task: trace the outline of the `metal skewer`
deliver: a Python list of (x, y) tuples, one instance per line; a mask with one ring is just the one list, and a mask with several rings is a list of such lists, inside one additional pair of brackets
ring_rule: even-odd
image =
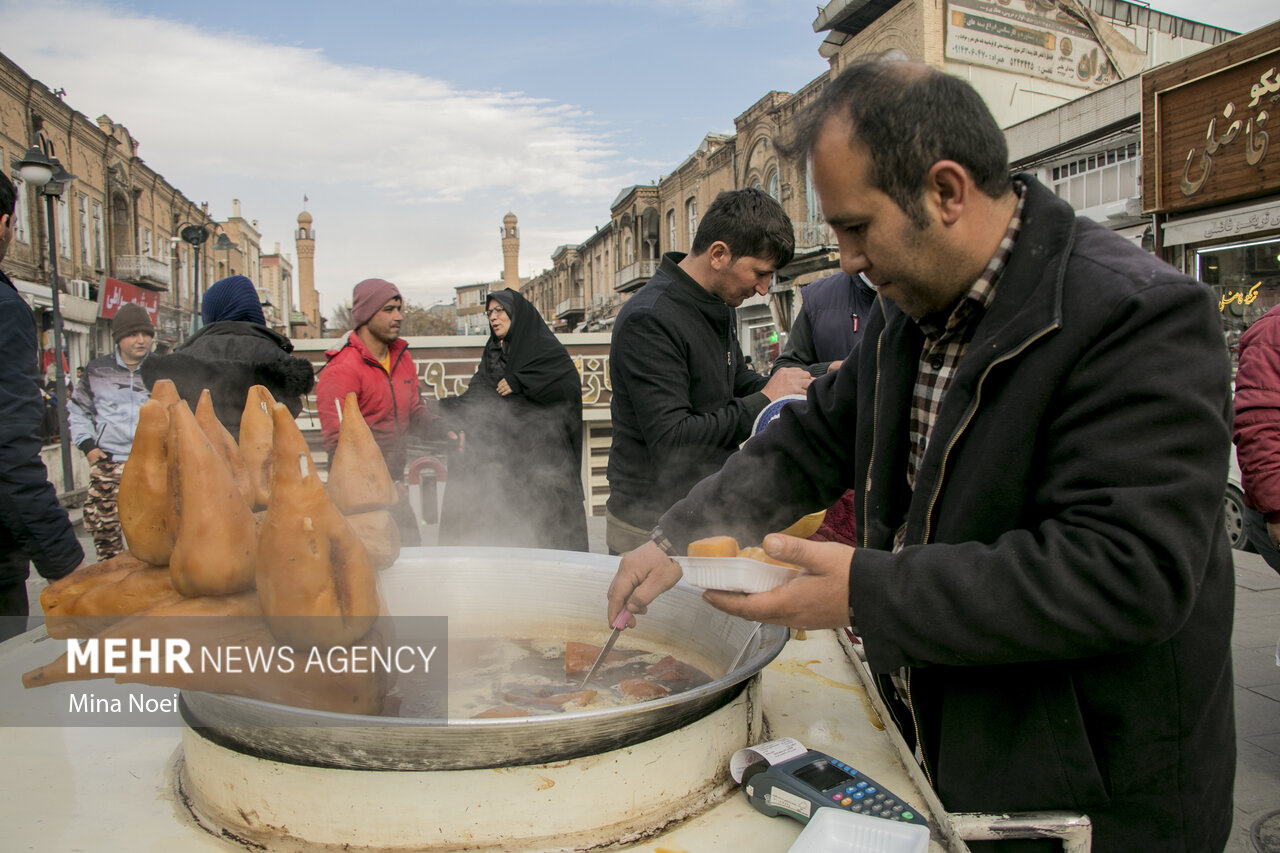
[(746, 656), (761, 631), (762, 623), (757, 622), (754, 629), (728, 669), (726, 675), (733, 672), (740, 664)]
[(612, 623), (613, 630), (597, 658), (584, 679), (580, 689), (585, 687), (588, 682), (594, 677), (614, 645), (630, 617), (630, 612), (624, 607), (615, 618)]

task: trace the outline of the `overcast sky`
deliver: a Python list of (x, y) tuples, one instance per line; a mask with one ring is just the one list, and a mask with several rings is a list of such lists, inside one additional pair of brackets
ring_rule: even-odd
[[(106, 113), (140, 142), (139, 156), (190, 199), (209, 202), (211, 215), (225, 220), (236, 197), (246, 219), (257, 220), (264, 250), (294, 251), (292, 236), (305, 194), (317, 233), (316, 274), (323, 312), (349, 300), (353, 283), (371, 275), (396, 281), (411, 301), (427, 304), (453, 298), (452, 286), (501, 278), (501, 217), (513, 210), (521, 222), (520, 274), (542, 271), (556, 245), (580, 242), (609, 219), (608, 205), (624, 186), (655, 181), (689, 156), (707, 132), (733, 132), (733, 119), (770, 90), (794, 91), (827, 70), (812, 25), (818, 5), (812, 0), (311, 0), (305, 3), (234, 0), (205, 4), (152, 0), (0, 0), (0, 50), (50, 89), (65, 88), (67, 104), (92, 119)], [(1250, 30), (1278, 17), (1275, 0), (1163, 0), (1155, 8), (1231, 29)]]

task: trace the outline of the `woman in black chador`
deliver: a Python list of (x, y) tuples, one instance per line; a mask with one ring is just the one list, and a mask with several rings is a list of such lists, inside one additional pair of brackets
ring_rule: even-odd
[(449, 459), (438, 541), (440, 545), (499, 545), (587, 551), (588, 542), (581, 478), (582, 424), (581, 379), (571, 359), (532, 304), (511, 288), (488, 294), (486, 313), (492, 331), (476, 372), (464, 394), (439, 401), (452, 430), (463, 434), (458, 449)]

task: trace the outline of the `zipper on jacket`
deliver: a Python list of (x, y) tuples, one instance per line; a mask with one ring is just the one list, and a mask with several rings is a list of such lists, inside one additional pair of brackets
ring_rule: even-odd
[[(951, 451), (972, 420), (980, 403), (983, 383), (995, 367), (1019, 355), (1035, 342), (1050, 332), (1059, 328), (1059, 324), (1055, 322), (1029, 337), (1013, 350), (989, 363), (977, 381), (977, 390), (962, 422), (952, 434), (943, 452), (939, 465), (939, 473), (926, 510), (923, 533), (920, 544), (928, 544), (931, 531), (932, 516), (946, 475), (946, 462)], [(920, 763), (931, 786), (936, 787), (926, 757), (918, 717), (915, 711), (911, 687), (912, 667), (904, 667), (905, 704), (911, 716)]]
[(977, 381), (977, 390), (962, 422), (951, 436), (943, 452), (939, 465), (939, 473), (925, 513), (923, 536), (920, 544), (927, 544), (931, 533), (932, 514), (939, 498), (942, 485), (946, 475), (946, 463), (950, 453), (960, 437), (971, 422), (980, 402), (983, 383), (995, 367), (1021, 354), (1028, 347), (1050, 332), (1059, 328), (1059, 324), (1055, 322), (1029, 337), (1013, 350), (989, 363)]
[(881, 358), (884, 330), (883, 327), (876, 340), (876, 360), (875, 381), (873, 387), (873, 399), (871, 448), (864, 485), (864, 516), (862, 526), (862, 547), (869, 547), (869, 502), (866, 498), (870, 495), (872, 483), (872, 474), (876, 453), (876, 439), (878, 431), (879, 389), (881, 374)]
[[(387, 372), (388, 385), (391, 397), (393, 416), (393, 424), (398, 423), (398, 403), (394, 388), (394, 373), (400, 361), (408, 350), (407, 347), (401, 350)], [(399, 478), (393, 478), (398, 482)]]

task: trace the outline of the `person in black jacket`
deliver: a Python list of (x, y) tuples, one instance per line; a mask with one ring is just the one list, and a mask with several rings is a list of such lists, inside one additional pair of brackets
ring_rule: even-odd
[[(8, 277), (0, 270), (0, 378), (0, 641), (25, 632), (29, 609), (26, 582), (31, 561), (41, 576), (52, 581), (67, 575), (83, 562), (84, 555), (66, 511), (59, 503), (40, 456), (41, 442), (39, 435), (44, 407), (41, 391), (36, 325), (33, 314)], [(13, 235), (12, 218), (16, 201), (15, 187), (6, 175), (0, 172), (0, 261), (6, 254)]]
[[(1029, 175), (1009, 176), (1003, 134), (978, 95), (965, 81), (916, 63), (864, 60), (850, 65), (801, 113), (793, 151), (808, 160), (824, 216), (837, 236), (843, 269), (865, 275), (880, 292), (855, 364), (813, 382), (807, 406), (788, 406), (778, 420), (663, 516), (658, 526), (673, 554), (710, 533), (756, 538), (806, 511), (825, 507), (842, 489), (856, 488), (859, 547), (768, 535), (763, 546), (773, 557), (802, 565), (809, 573), (762, 595), (708, 592), (707, 601), (741, 618), (812, 628), (855, 625), (893, 718), (949, 811), (993, 813), (1064, 810), (1091, 818), (1094, 853), (1222, 851), (1231, 831), (1236, 750), (1231, 649), (1234, 576), (1222, 502), (1231, 438), (1231, 376), (1213, 291), (1074, 211)], [(623, 558), (609, 594), (608, 619), (625, 607), (637, 613), (680, 576), (679, 568), (653, 543)], [(970, 843), (1000, 853), (1061, 849), (1054, 841)], [(768, 483), (770, 500), (758, 500), (743, 484)]]
[(801, 308), (792, 323), (786, 346), (772, 365), (773, 372), (785, 367), (805, 368), (815, 378), (838, 368), (861, 338), (863, 329), (874, 305), (876, 293), (862, 277), (840, 271), (804, 285), (801, 290)]
[[(802, 308), (793, 322), (785, 349), (774, 362), (773, 371), (786, 367), (799, 367), (808, 370), (815, 378), (840, 368), (847, 359), (856, 358), (855, 348), (860, 341), (877, 295), (864, 278), (840, 271), (802, 286)], [(836, 541), (851, 545), (855, 543), (856, 527), (853, 490), (847, 490), (826, 512), (818, 529), (810, 538), (820, 541)]]
[(767, 378), (747, 368), (737, 338), (735, 309), (753, 294), (765, 294), (776, 270), (790, 262), (795, 242), (791, 222), (775, 199), (755, 188), (720, 193), (700, 222), (689, 254), (667, 253), (654, 277), (623, 305), (615, 324), (610, 347), (612, 442), (607, 471), (610, 490), (606, 518), (606, 537), (610, 553), (624, 553), (647, 541), (657, 518), (701, 478), (715, 471), (749, 434), (755, 417), (772, 400), (803, 391), (811, 380), (807, 371), (787, 367)]
[(154, 355), (142, 363), (142, 375), (149, 391), (159, 379), (172, 379), (180, 396), (194, 410), (204, 388), (209, 390), (215, 414), (232, 436), (238, 438), (240, 422), (250, 386), (261, 384), (296, 417), (302, 411), (303, 399), (315, 386), (315, 372), (309, 360), (291, 355), (293, 346), (290, 340), (267, 326), (256, 289), (249, 278), (238, 275), (218, 280), (204, 295), (201, 310), (205, 325), (198, 333), (166, 355)]
[(462, 436), (458, 449), (450, 455), (438, 537), (439, 545), (499, 545), (588, 551), (588, 541), (581, 474), (583, 433), (581, 377), (566, 349), (547, 326), (534, 306), (510, 288), (488, 294), (486, 312), (492, 330), (478, 367), (464, 394), (439, 400), (440, 408), (452, 431)]

